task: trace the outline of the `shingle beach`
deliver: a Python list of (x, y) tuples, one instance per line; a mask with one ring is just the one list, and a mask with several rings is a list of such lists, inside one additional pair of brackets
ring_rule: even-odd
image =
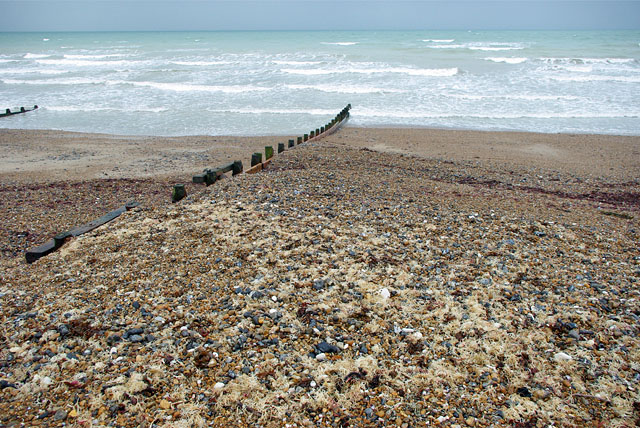
[[(101, 153), (113, 137), (45, 131), (0, 131), (0, 148), (11, 155), (0, 164), (0, 219), (3, 223), (0, 283), (0, 426), (157, 427), (242, 426), (389, 426), (630, 427), (640, 423), (640, 249), (640, 137), (532, 134), (348, 127), (320, 141), (302, 144), (275, 156), (266, 171), (229, 177), (207, 187), (189, 184), (186, 199), (170, 205), (170, 187), (207, 167), (241, 158), (245, 164), (252, 151), (291, 137), (220, 138), (218, 142), (190, 137), (158, 141), (176, 150), (140, 155)], [(69, 228), (95, 218), (133, 198), (143, 204), (28, 266), (23, 251)], [(60, 150), (41, 162), (19, 140), (36, 145), (47, 132), (57, 143), (40, 151)]]

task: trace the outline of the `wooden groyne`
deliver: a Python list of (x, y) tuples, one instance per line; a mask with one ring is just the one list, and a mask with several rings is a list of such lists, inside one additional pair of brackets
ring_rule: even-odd
[[(275, 154), (283, 153), (287, 149), (295, 148), (297, 140), (297, 145), (312, 141), (316, 141), (337, 131), (348, 119), (351, 106), (350, 104), (340, 111), (329, 123), (306, 134), (288, 140), (288, 144), (278, 143), (276, 152), (272, 146), (266, 146), (264, 154), (259, 152), (253, 154), (251, 160), (251, 167), (245, 171), (242, 162), (238, 160), (217, 168), (208, 168), (191, 178), (193, 183), (201, 183), (207, 186), (214, 184), (226, 173), (231, 172), (233, 176), (243, 173), (252, 174), (261, 171), (267, 167)], [(44, 244), (26, 251), (25, 255), (27, 263), (31, 263), (59, 249), (69, 238), (81, 235), (109, 222), (116, 218), (126, 211), (140, 205), (136, 202), (131, 202), (93, 221), (56, 235)], [(178, 202), (187, 196), (184, 184), (176, 184), (172, 189), (171, 198), (173, 203)], [(23, 108), (22, 112), (31, 111)]]
[(68, 238), (78, 236), (88, 232), (111, 221), (119, 216), (123, 213), (139, 205), (137, 202), (130, 202), (125, 205), (83, 225), (74, 228), (68, 231), (57, 234), (53, 238), (42, 245), (34, 248), (27, 251), (25, 255), (27, 263), (32, 263), (41, 258), (60, 248)]
[[(288, 149), (293, 148), (297, 145), (318, 140), (334, 133), (349, 119), (349, 112), (351, 108), (351, 104), (348, 104), (345, 108), (340, 111), (329, 123), (294, 139), (290, 139), (288, 142)], [(273, 153), (273, 149), (270, 145), (265, 148), (265, 162), (261, 160), (262, 153), (257, 153), (253, 155), (251, 168), (244, 172), (251, 174), (259, 172), (266, 168), (271, 161), (271, 156)], [(278, 148), (278, 154), (285, 151), (285, 143), (279, 143)]]
[(0, 117), (5, 117), (24, 113), (36, 110), (39, 106), (35, 105), (31, 108), (27, 107), (16, 107), (12, 109), (8, 108), (2, 113), (0, 113)]

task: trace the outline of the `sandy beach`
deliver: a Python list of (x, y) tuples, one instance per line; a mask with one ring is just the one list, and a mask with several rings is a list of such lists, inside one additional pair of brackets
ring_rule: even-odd
[[(347, 128), (333, 135), (279, 154), (262, 174), (231, 176), (209, 187), (187, 184), (188, 198), (170, 205), (171, 184), (191, 182), (191, 175), (239, 158), (248, 168), (250, 154), (294, 137), (127, 137), (47, 131), (0, 130), (1, 267), (0, 425), (9, 426), (286, 426), (632, 426), (640, 421), (640, 352), (638, 339), (640, 260), (640, 137), (488, 132), (400, 128)], [(101, 228), (66, 243), (62, 249), (28, 266), (23, 252), (60, 232), (99, 216), (133, 198), (143, 204)]]

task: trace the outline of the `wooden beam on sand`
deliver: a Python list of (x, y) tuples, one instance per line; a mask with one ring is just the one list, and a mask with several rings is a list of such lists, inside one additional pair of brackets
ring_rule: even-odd
[(131, 209), (140, 205), (138, 202), (129, 202), (123, 206), (83, 225), (74, 228), (66, 232), (60, 233), (56, 235), (51, 239), (45, 243), (37, 247), (31, 249), (26, 252), (25, 256), (27, 263), (32, 263), (41, 258), (55, 251), (61, 247), (68, 238), (78, 236), (88, 232), (111, 221), (119, 216), (123, 213)]

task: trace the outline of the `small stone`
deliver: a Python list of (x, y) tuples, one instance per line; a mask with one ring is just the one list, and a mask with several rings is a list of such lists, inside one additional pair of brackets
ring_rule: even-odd
[(78, 414), (76, 410), (75, 409), (71, 410), (68, 414), (68, 417), (72, 417), (73, 418), (77, 417)]
[(391, 296), (391, 294), (389, 290), (385, 287), (386, 288), (382, 288), (379, 292), (382, 298), (386, 300), (387, 299)]
[(568, 336), (577, 340), (579, 340), (580, 337), (578, 329), (571, 329), (573, 330), (569, 331)]
[(556, 362), (571, 361), (573, 358), (569, 355), (563, 352), (559, 352), (554, 355), (554, 358)]
[(370, 418), (372, 417), (373, 413), (373, 409), (371, 408), (366, 408), (365, 411), (365, 415)]
[(165, 410), (170, 409), (171, 405), (170, 402), (165, 399), (162, 399), (159, 404), (159, 406), (160, 408)]
[(475, 418), (473, 417), (468, 417), (465, 421), (466, 425), (469, 426), (475, 426)]
[(315, 356), (316, 360), (321, 362), (326, 361), (327, 357), (325, 353), (320, 353)]
[(386, 413), (382, 410), (380, 410), (376, 412), (376, 415), (380, 418), (384, 418), (385, 414)]
[(321, 353), (337, 353), (340, 351), (338, 347), (334, 345), (332, 345), (326, 342), (320, 342), (316, 347), (320, 352)]
[(66, 411), (62, 410), (57, 410), (53, 417), (53, 419), (56, 421), (61, 421), (66, 419), (68, 415)]
[(217, 382), (214, 386), (215, 391), (216, 390), (220, 390), (224, 388), (225, 386), (225, 384), (221, 382)]
[(130, 336), (129, 339), (130, 342), (137, 343), (144, 341), (144, 339), (141, 335), (137, 334), (133, 334), (135, 335)]

